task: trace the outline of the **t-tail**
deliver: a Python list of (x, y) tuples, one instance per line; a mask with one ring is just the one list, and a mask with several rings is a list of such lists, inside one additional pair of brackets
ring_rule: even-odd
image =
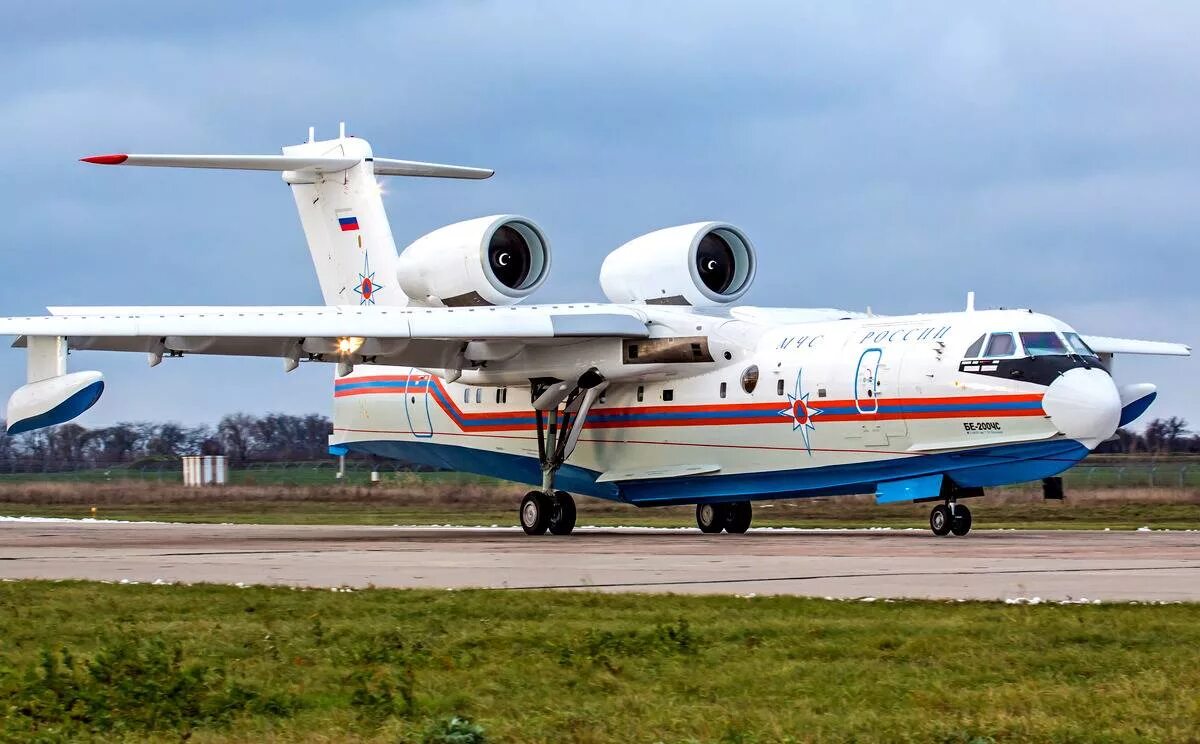
[(221, 155), (121, 154), (86, 157), (81, 160), (94, 164), (279, 171), (293, 193), (325, 303), (329, 305), (406, 305), (408, 300), (397, 281), (397, 251), (383, 203), (378, 176), (402, 176), (477, 179), (488, 179), (494, 172), (488, 169), (374, 157), (368, 141), (345, 134), (345, 125), (341, 123), (337, 139), (317, 140), (311, 127), (306, 143), (281, 148), (283, 155)]

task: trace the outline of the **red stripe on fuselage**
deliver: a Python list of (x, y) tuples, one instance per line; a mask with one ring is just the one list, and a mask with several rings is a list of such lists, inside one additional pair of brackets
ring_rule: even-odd
[[(632, 406), (592, 409), (596, 417), (619, 417), (614, 420), (588, 420), (584, 429), (646, 428), (698, 426), (722, 426), (793, 423), (789, 417), (780, 415), (784, 401), (777, 400), (764, 403)], [(984, 408), (947, 411), (904, 411), (904, 406), (953, 405), (993, 405), (999, 403), (1040, 403), (1042, 395), (1028, 394), (878, 399), (887, 411), (841, 413), (823, 412), (814, 415), (812, 423), (833, 422), (940, 419), (1033, 417), (1045, 415), (1043, 408), (1005, 409)], [(470, 412), (462, 410), (437, 377), (377, 375), (335, 380), (335, 398), (375, 394), (403, 395), (412, 392), (424, 393), (428, 385), (436, 385), (441, 394), (432, 396), (443, 412), (465, 431), (459, 421), (469, 424), (471, 431), (484, 432), (529, 430), (535, 428), (535, 422), (487, 424), (490, 419), (510, 419), (528, 414), (526, 410)], [(856, 400), (816, 400), (809, 403), (814, 410), (856, 407)], [(744, 414), (739, 416), (698, 416), (694, 418), (661, 419), (645, 417), (664, 414), (708, 414), (713, 413)], [(336, 390), (336, 384), (396, 382), (392, 385)], [(745, 413), (761, 413), (746, 417)]]

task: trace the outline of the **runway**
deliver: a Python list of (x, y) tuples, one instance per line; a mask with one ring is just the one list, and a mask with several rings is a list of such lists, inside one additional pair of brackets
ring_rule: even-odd
[(219, 525), (61, 521), (0, 521), (0, 579), (88, 579), (113, 581), (296, 585), (321, 587), (540, 588), (635, 592), (782, 594), (843, 598), (1039, 599), (1046, 601), (1081, 600), (1200, 601), (1200, 532), (978, 531), (964, 538), (937, 538), (924, 531), (811, 531), (753, 530), (744, 536), (707, 536), (694, 530), (584, 529), (569, 537), (530, 537), (512, 529)]

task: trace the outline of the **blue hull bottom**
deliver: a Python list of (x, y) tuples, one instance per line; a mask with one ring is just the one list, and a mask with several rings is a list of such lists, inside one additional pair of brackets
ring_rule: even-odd
[[(647, 480), (621, 483), (596, 483), (597, 472), (566, 464), (558, 472), (555, 485), (569, 492), (644, 506), (873, 493), (880, 482), (944, 473), (962, 487), (990, 487), (1038, 480), (1062, 473), (1090, 453), (1086, 447), (1072, 440), (1057, 441), (996, 446), (951, 453), (900, 457), (886, 461), (758, 473)], [(336, 453), (350, 451), (449, 470), (481, 474), (540, 487), (542, 473), (536, 458), (435, 443), (380, 440), (350, 443), (330, 449)]]

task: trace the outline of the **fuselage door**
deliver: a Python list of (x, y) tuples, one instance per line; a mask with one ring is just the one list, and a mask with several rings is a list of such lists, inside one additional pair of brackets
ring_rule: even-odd
[(405, 407), (407, 419), (411, 432), (415, 437), (428, 438), (432, 437), (433, 431), (430, 407), (430, 388), (433, 383), (430, 375), (416, 368), (410, 368), (408, 373), (405, 397)]
[(879, 408), (878, 396), (879, 390), (879, 381), (878, 377), (880, 364), (882, 357), (882, 350), (878, 348), (870, 348), (863, 352), (859, 359), (855, 374), (854, 395), (858, 413), (876, 413)]

